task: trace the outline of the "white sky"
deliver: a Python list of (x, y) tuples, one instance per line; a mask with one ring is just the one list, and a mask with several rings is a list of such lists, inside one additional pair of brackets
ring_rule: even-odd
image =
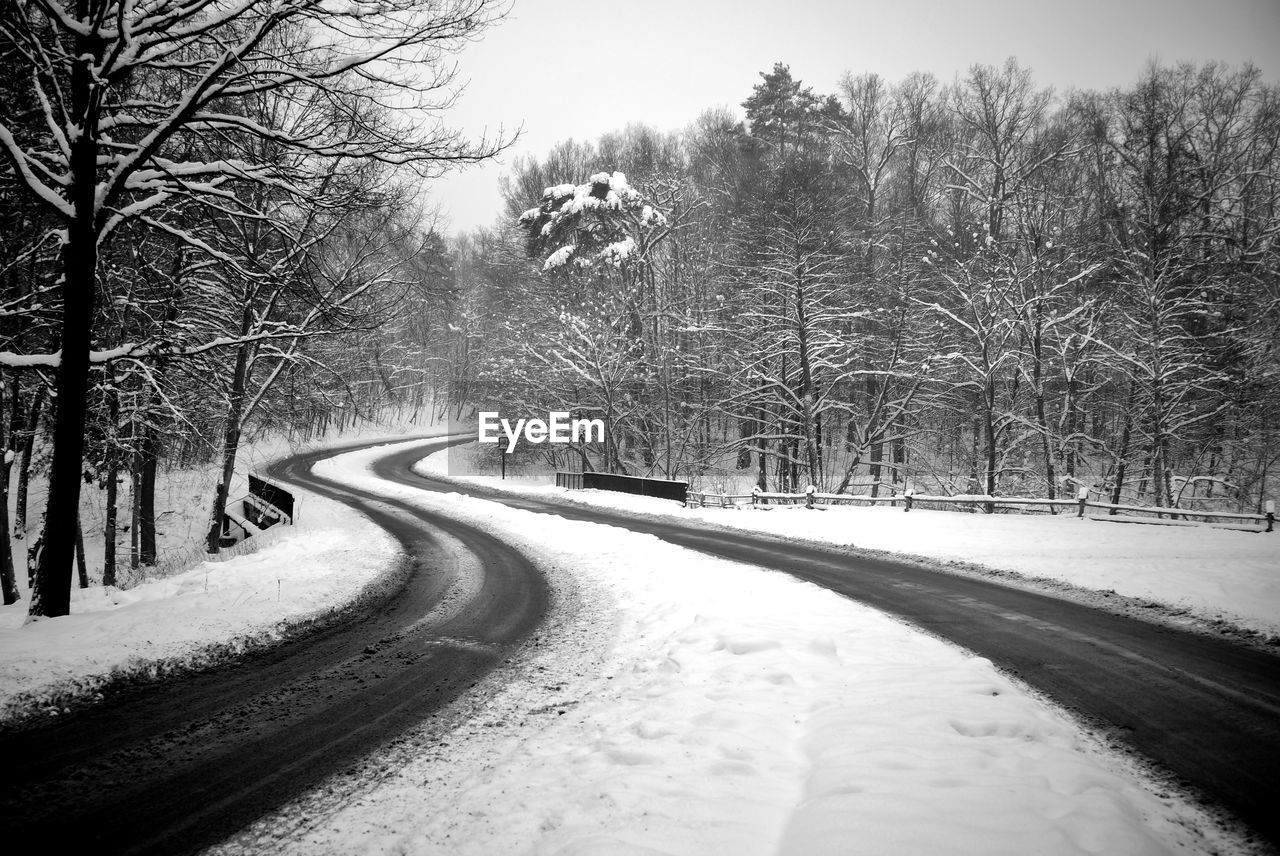
[(779, 61), (789, 64), (793, 75), (821, 94), (834, 93), (841, 73), (873, 71), (894, 82), (915, 70), (930, 71), (946, 83), (975, 63), (998, 64), (1011, 55), (1033, 70), (1036, 81), (1061, 91), (1072, 87), (1099, 89), (1134, 83), (1149, 57), (1164, 61), (1220, 59), (1235, 64), (1251, 59), (1271, 82), (1280, 80), (1280, 0), (1061, 0), (1052, 4), (1026, 0), (634, 0), (514, 0), (511, 14), (458, 56), (459, 80), (470, 82), (447, 122), (471, 135), (523, 127), (521, 138), (501, 161), (436, 180), (428, 189), (455, 233), (492, 223), (500, 208), (497, 182), (515, 154), (544, 155), (558, 140), (593, 139), (637, 121), (665, 131), (685, 127), (707, 108), (726, 105), (738, 111), (762, 73)]

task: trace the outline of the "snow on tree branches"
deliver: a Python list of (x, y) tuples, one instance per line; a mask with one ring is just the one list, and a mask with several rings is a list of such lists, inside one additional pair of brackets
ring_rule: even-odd
[(543, 266), (543, 272), (556, 270), (572, 261), (580, 267), (588, 267), (598, 262), (618, 267), (638, 255), (643, 258), (645, 248), (661, 238), (669, 225), (666, 215), (645, 200), (641, 193), (631, 186), (622, 172), (600, 172), (592, 175), (586, 183), (578, 185), (562, 184), (546, 188), (539, 206), (525, 210), (518, 222), (529, 232), (530, 252), (537, 254), (547, 252)]

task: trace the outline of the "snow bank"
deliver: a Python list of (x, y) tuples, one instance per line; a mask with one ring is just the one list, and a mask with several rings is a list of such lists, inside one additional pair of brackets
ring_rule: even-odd
[(888, 552), (962, 566), (975, 565), (1162, 604), (1173, 611), (1184, 610), (1208, 622), (1224, 622), (1269, 636), (1280, 635), (1280, 534), (1102, 522), (1065, 515), (974, 514), (916, 509), (908, 513), (899, 508), (838, 506), (812, 511), (796, 506), (776, 506), (765, 509), (686, 509), (673, 502), (598, 490), (569, 491), (551, 486), (455, 475), (464, 456), (437, 453), (417, 465), (422, 472), (559, 501), (612, 509), (861, 550)]
[(72, 590), (71, 615), (25, 624), (29, 596), (0, 610), (0, 720), (30, 715), (35, 712), (56, 713), (71, 703), (91, 698), (108, 682), (127, 677), (146, 677), (195, 668), (279, 639), (303, 625), (325, 619), (388, 583), (399, 554), (399, 547), (381, 528), (338, 503), (291, 487), (298, 497), (298, 526), (272, 528), (259, 537), (256, 551), (221, 561), (205, 561), (186, 572), (147, 581), (126, 590), (97, 586)]
[(517, 511), (488, 501), (389, 486), (362, 470), (377, 453), (361, 453), (324, 463), (326, 474), (478, 525), (520, 545), (548, 573), (559, 608), (523, 663), (489, 680), (487, 705), (451, 735), (424, 730), (367, 763), (368, 779), (331, 783), (274, 817), (266, 818), (221, 850), (315, 854), (815, 854), (852, 852), (908, 854), (1153, 854), (1212, 845), (1216, 834), (1201, 816), (1166, 796), (1156, 797), (1136, 772), (1101, 752), (1069, 718), (1012, 683), (984, 659), (970, 655), (861, 605), (790, 577), (700, 555), (624, 529)]

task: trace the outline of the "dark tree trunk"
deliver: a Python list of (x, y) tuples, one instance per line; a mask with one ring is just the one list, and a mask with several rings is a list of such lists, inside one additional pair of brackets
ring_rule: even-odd
[(116, 586), (116, 550), (118, 487), (119, 470), (116, 455), (109, 451), (106, 478), (106, 504), (104, 528), (104, 553), (103, 586)]
[(78, 142), (72, 153), (78, 164), (74, 171), (77, 181), (72, 191), (76, 199), (76, 216), (68, 228), (69, 237), (63, 253), (63, 296), (61, 358), (56, 381), (57, 396), (52, 457), (42, 542), (29, 614), (34, 617), (55, 617), (69, 614), (72, 563), (79, 513), (90, 349), (95, 298), (95, 274), (97, 254), (97, 238), (93, 225), (95, 160), (83, 163), (85, 157), (95, 158), (94, 148)]
[(874, 375), (870, 375), (865, 380), (866, 392), (869, 401), (873, 403), (872, 417), (869, 421), (866, 435), (869, 439), (875, 438), (869, 449), (869, 473), (871, 480), (871, 496), (878, 496), (882, 473), (881, 464), (883, 460), (883, 441), (879, 438), (884, 436), (875, 423), (878, 418), (878, 408), (874, 407), (874, 403), (878, 401), (881, 392), (878, 378)]
[(130, 471), (131, 484), (130, 545), (130, 567), (137, 577), (136, 573), (140, 567), (140, 477), (138, 457), (136, 452), (133, 457), (133, 464)]
[[(20, 417), (18, 402), (19, 389), (16, 376), (12, 379), (11, 414), (7, 429), (0, 438), (0, 512), (0, 590), (5, 606), (14, 603), (21, 598), (17, 588), (10, 533), (9, 510), (9, 485), (12, 468), (13, 454), (12, 446)], [(4, 388), (0, 385), (0, 395), (3, 395)]]
[[(996, 495), (997, 463), (996, 433), (994, 421), (995, 391), (995, 383), (993, 378), (988, 377), (983, 420), (984, 463), (985, 467), (984, 482), (984, 493), (989, 496)], [(984, 513), (990, 514), (994, 512), (994, 505), (990, 503), (984, 503)]]
[[(1126, 464), (1130, 446), (1133, 420), (1132, 411), (1134, 400), (1134, 384), (1130, 382), (1119, 451), (1118, 449), (1116, 474), (1111, 497), (1111, 504), (1116, 505), (1121, 502), (1122, 491), (1126, 476)], [(1111, 509), (1109, 513), (1114, 516), (1117, 510)]]
[(871, 490), (871, 496), (878, 496), (878, 493), (882, 476), (881, 465), (883, 458), (883, 442), (875, 442), (870, 446), (869, 455), (869, 473), (872, 479)]
[(894, 465), (891, 471), (892, 482), (906, 481), (903, 473), (906, 461), (906, 442), (905, 438), (906, 424), (900, 420), (894, 424), (895, 436), (892, 442), (892, 461)]
[(861, 458), (860, 454), (855, 454), (851, 460), (841, 481), (834, 493), (841, 494), (847, 490), (857, 468), (861, 463)]
[[(220, 551), (224, 516), (235, 465), (242, 425), (248, 370), (249, 344), (242, 344), (237, 350), (237, 356), (228, 403), (222, 451), (222, 468), (221, 479), (216, 487), (210, 525), (206, 541), (207, 551), (212, 554)], [(247, 332), (252, 320), (249, 308), (246, 304), (242, 321), (242, 331)]]
[(760, 404), (756, 411), (757, 451), (757, 486), (763, 492), (768, 491), (768, 483), (767, 460), (765, 435), (768, 425), (768, 412), (765, 404)]
[(87, 589), (89, 584), (83, 539), (83, 532), (82, 527), (78, 522), (76, 527), (75, 550), (75, 558), (79, 587), (82, 589)]
[(984, 492), (993, 497), (996, 493), (997, 467), (997, 457), (996, 434), (992, 410), (988, 409), (984, 414), (983, 425), (984, 460), (985, 471), (984, 476)]
[(746, 442), (748, 438), (752, 436), (752, 421), (748, 418), (739, 419), (739, 437), (742, 444), (738, 449), (736, 465), (737, 469), (748, 469), (751, 464), (751, 448)]
[(103, 586), (116, 586), (116, 549), (119, 457), (116, 433), (119, 419), (119, 403), (118, 394), (113, 384), (107, 394), (109, 433), (106, 452), (106, 503), (104, 529), (104, 551)]
[[(161, 418), (156, 405), (156, 395), (150, 390), (146, 397), (148, 405), (143, 412), (143, 419), (137, 457), (139, 497), (137, 504), (137, 538), (139, 546), (138, 557), (143, 566), (154, 566), (157, 558), (155, 503), (155, 484), (160, 442), (157, 421)], [(166, 329), (175, 322), (177, 314), (176, 294), (180, 292), (185, 268), (185, 254), (179, 251), (173, 265), (172, 277), (177, 286), (165, 310), (163, 322)], [(158, 360), (154, 369), (154, 382), (157, 388), (165, 382), (166, 368), (164, 360)]]
[(139, 558), (142, 565), (153, 567), (156, 563), (157, 553), (155, 515), (155, 485), (157, 469), (158, 443), (154, 426), (148, 425), (144, 430), (139, 453), (139, 518), (137, 522), (139, 537)]
[[(105, 49), (100, 39), (77, 35), (74, 48), (77, 59), (69, 83), (73, 114), (80, 119), (80, 134), (71, 141), (68, 199), (72, 209), (61, 257), (62, 321), (60, 359), (56, 381), (57, 398), (52, 458), (41, 550), (29, 611), (31, 617), (54, 617), (69, 614), (72, 560), (79, 515), (89, 363), (96, 295), (96, 268), (98, 256), (98, 218), (97, 177), (99, 141), (95, 110), (100, 84), (92, 79), (91, 68)], [(86, 20), (89, 14), (87, 0), (78, 0), (77, 18)]]
[(3, 604), (8, 605), (14, 603), (20, 598), (16, 583), (16, 577), (12, 554), (12, 545), (10, 537), (8, 514), (8, 488), (11, 465), (7, 462), (0, 466), (0, 589), (3, 595)]
[[(795, 292), (796, 308), (796, 329), (797, 337), (800, 387), (798, 393), (801, 409), (800, 413), (805, 467), (808, 472), (808, 483), (822, 488), (821, 468), (819, 463), (818, 440), (816, 435), (814, 407), (816, 398), (809, 347), (805, 281), (801, 265), (797, 263)], [(799, 490), (805, 486), (799, 484), (798, 464), (792, 474), (794, 489)]]
[(16, 489), (16, 503), (13, 529), (15, 540), (25, 539), (27, 519), (27, 503), (30, 471), (35, 445), (35, 438), (41, 413), (46, 395), (46, 387), (41, 383), (34, 392), (31, 406), (27, 414), (23, 437)]

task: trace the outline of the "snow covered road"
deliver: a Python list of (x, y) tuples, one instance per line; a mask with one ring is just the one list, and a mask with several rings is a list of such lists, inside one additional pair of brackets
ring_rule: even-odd
[[(446, 488), (419, 468), (423, 486), (469, 493), (537, 513), (622, 527), (721, 558), (779, 570), (890, 613), (979, 654), (1082, 716), (1109, 737), (1138, 751), (1228, 809), (1274, 845), (1280, 843), (1280, 821), (1273, 808), (1280, 803), (1280, 784), (1273, 773), (1280, 768), (1280, 657), (1220, 639), (1157, 625), (1035, 592), (964, 575), (942, 573), (891, 559), (862, 556), (755, 535), (746, 531), (709, 528), (658, 515), (621, 512), (548, 501), (547, 497), (511, 494), (473, 484), (452, 483)], [(376, 468), (387, 478), (399, 467), (411, 465), (412, 451), (380, 460)]]
[(329, 626), (220, 668), (142, 687), (110, 686), (106, 701), (36, 728), (6, 732), (0, 739), (0, 817), (7, 842), (108, 853), (196, 853), (442, 709), (475, 686), (482, 676), (507, 660), (543, 617), (547, 591), (542, 577), (521, 554), (481, 531), (386, 498), (312, 477), (310, 466), (329, 451), (289, 459), (275, 469), (278, 477), (359, 508), (400, 542), (405, 558), (388, 571), (382, 587)]
[[(291, 680), (270, 654), (240, 669), (151, 689), (137, 702), (170, 715), (168, 733), (148, 736), (124, 705), (70, 717), (35, 744), (5, 746), (7, 801), (16, 777), (24, 799), (37, 803), (51, 790), (73, 805), (87, 794), (103, 801), (80, 815), (63, 805), (58, 834), (81, 841), (117, 835), (102, 851), (191, 852), (248, 823), (216, 853), (387, 854), (810, 854), (859, 852), (916, 854), (1245, 853), (1250, 847), (1131, 763), (1107, 751), (1079, 724), (992, 663), (822, 587), (759, 567), (833, 574), (832, 587), (848, 576), (848, 555), (785, 549), (767, 539), (736, 562), (707, 556), (717, 533), (658, 524), (657, 536), (634, 530), (655, 524), (624, 515), (604, 526), (591, 509), (544, 508), (535, 513), (460, 494), (455, 486), (424, 482), (409, 469), (425, 448), (421, 442), (349, 454), (317, 464), (317, 472), (359, 496), (366, 512), (388, 526), (428, 517), (437, 528), (416, 531), (427, 557), (420, 577), (439, 620), (457, 617), (457, 595), (484, 589), (480, 576), (449, 560), (477, 530), (545, 575), (547, 619), (521, 649), (496, 647), (475, 636), (533, 603), (540, 615), (539, 595), (527, 587), (466, 630), (420, 627), (404, 613), (398, 631), (384, 626), (373, 644), (329, 648), (332, 683)], [(387, 681), (415, 687), (437, 652), (481, 655), (488, 676), (464, 672), (450, 706), (407, 696), (378, 739), (357, 740), (328, 759), (303, 751), (296, 765), (281, 740), (292, 731), (328, 730), (335, 741), (374, 722)], [(988, 629), (1015, 614), (1034, 617), (1018, 604), (993, 605), (977, 595), (922, 591), (911, 581), (896, 590), (959, 612), (940, 618), (939, 635), (980, 615)], [(25, 789), (22, 751), (62, 765), (42, 792)], [(1064, 620), (1025, 628), (1042, 642), (1030, 659), (1051, 658), (1062, 631), (1086, 633)], [(202, 752), (207, 764), (139, 789), (134, 779)], [(247, 734), (256, 757), (225, 765), (216, 753)], [(105, 779), (93, 752), (73, 749), (95, 743), (115, 764)], [(1122, 680), (1142, 683), (1152, 664), (1131, 665)], [(1132, 694), (1109, 678), (1093, 679), (1121, 700)], [(5, 819), (27, 816), (20, 801), (8, 804)], [(260, 680), (246, 701), (235, 682)], [(734, 532), (732, 543), (749, 550), (751, 536)], [(171, 833), (166, 841), (143, 840), (157, 829)], [(696, 549), (664, 542), (674, 534)]]
[[(789, 576), (709, 557), (629, 529), (519, 510), (420, 482), (398, 489), (400, 499), (498, 533), (534, 558), (553, 584), (551, 623), (538, 633), (532, 661), (493, 676), (493, 695), (448, 739), (417, 732), (368, 760), (357, 774), (327, 783), (219, 848), (217, 853), (364, 854), (761, 854), (1128, 854), (1248, 852), (1245, 843), (1224, 836), (1173, 792), (1102, 749), (1068, 717), (1001, 673), (989, 660), (954, 648), (879, 612)], [(391, 457), (370, 453), (327, 464), (353, 484), (386, 492), (418, 455), (410, 444)]]

